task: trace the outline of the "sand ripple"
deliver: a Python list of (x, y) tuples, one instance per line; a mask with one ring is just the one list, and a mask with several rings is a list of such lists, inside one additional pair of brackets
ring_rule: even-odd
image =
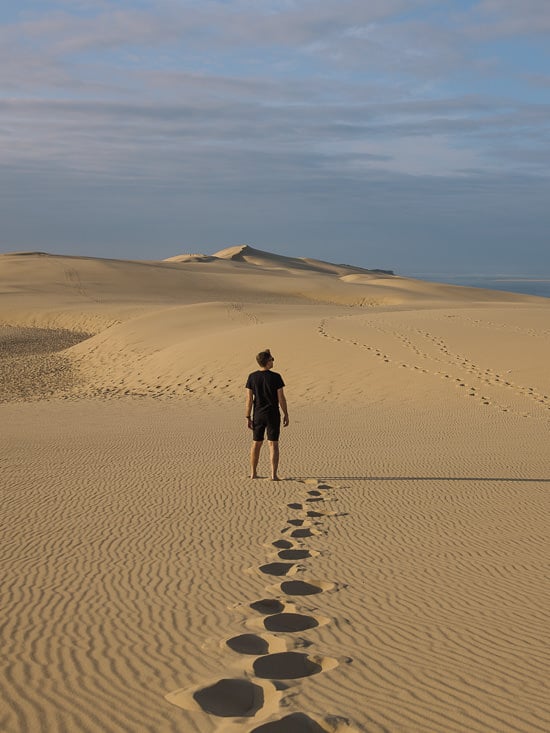
[(33, 400), (61, 393), (77, 385), (81, 380), (70, 358), (60, 352), (88, 338), (89, 334), (61, 329), (0, 326), (0, 402), (19, 400)]

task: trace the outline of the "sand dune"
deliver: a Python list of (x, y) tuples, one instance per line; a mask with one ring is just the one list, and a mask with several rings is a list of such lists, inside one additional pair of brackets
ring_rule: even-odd
[[(0, 399), (3, 403), (2, 499), (3, 657), (1, 729), (13, 733), (25, 731), (173, 731), (243, 733), (542, 731), (550, 730), (550, 594), (546, 577), (549, 545), (550, 303), (545, 299), (427, 283), (322, 261), (278, 256), (242, 245), (209, 255), (183, 254), (161, 262), (118, 261), (30, 252), (0, 255)], [(291, 421), (281, 436), (281, 482), (247, 479), (249, 436), (244, 419), (244, 382), (258, 350), (270, 346), (285, 380)], [(267, 477), (266, 456), (261, 456), (260, 475)]]

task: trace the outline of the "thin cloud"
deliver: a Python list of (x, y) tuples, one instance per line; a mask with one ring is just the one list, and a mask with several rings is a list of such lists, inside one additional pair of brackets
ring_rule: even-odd
[[(58, 199), (85, 200), (91, 210), (120, 202), (143, 217), (151, 191), (159, 211), (180, 221), (176, 200), (190, 201), (185, 225), (199, 232), (212, 211), (236, 204), (230, 221), (248, 221), (247, 198), (256, 201), (272, 225), (282, 232), (281, 200), (292, 214), (293, 236), (306, 231), (322, 198), (324, 223), (346, 219), (362, 227), (366, 207), (379, 224), (380, 237), (423, 236), (434, 201), (444, 200), (448, 218), (454, 201), (479, 221), (500, 206), (512, 210), (514, 191), (527, 211), (525, 192), (547, 188), (550, 127), (549, 66), (533, 69), (520, 53), (526, 38), (540, 40), (547, 31), (547, 2), (482, 0), (471, 3), (412, 0), (234, 0), (227, 2), (208, 0), (63, 0), (38, 2), (23, 0), (0, 28), (0, 188), (21, 205), (3, 212), (4, 237), (15, 236), (24, 223), (30, 233), (33, 213), (41, 207), (46, 186)], [(424, 214), (402, 231), (394, 213), (410, 206)], [(137, 235), (132, 216), (112, 219), (122, 236)], [(528, 209), (542, 231), (545, 208)], [(346, 236), (359, 241), (349, 225)]]
[(522, 0), (518, 2), (514, 0), (482, 0), (474, 8), (471, 14), (472, 22), (469, 27), (469, 33), (473, 36), (488, 38), (499, 38), (525, 36), (537, 38), (550, 32), (550, 6), (546, 0)]

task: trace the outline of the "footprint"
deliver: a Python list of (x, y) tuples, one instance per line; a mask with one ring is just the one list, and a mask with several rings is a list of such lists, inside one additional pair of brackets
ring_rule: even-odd
[(293, 543), (287, 540), (281, 539), (282, 540), (277, 540), (272, 543), (271, 543), (274, 547), (282, 549), (289, 549), (293, 547), (294, 545)]
[(295, 632), (302, 631), (319, 626), (318, 620), (312, 616), (305, 615), (297, 613), (280, 613), (274, 615), (265, 617), (263, 621), (265, 627), (268, 631), (279, 632)]
[(283, 575), (294, 575), (297, 571), (297, 567), (294, 563), (272, 562), (273, 563), (268, 563), (259, 567), (260, 572), (264, 573), (264, 574), (280, 576)]
[(262, 680), (251, 681), (247, 679), (233, 678), (220, 679), (210, 686), (188, 689), (180, 689), (166, 695), (165, 699), (169, 702), (184, 709), (204, 712), (220, 717), (255, 717), (261, 711), (264, 718), (276, 711), (281, 694), (272, 683), (267, 684)]
[(329, 716), (325, 718), (320, 718), (316, 715), (311, 715), (304, 713), (292, 713), (289, 715), (269, 722), (252, 729), (249, 733), (358, 733), (357, 728), (354, 728), (347, 719), (339, 716)]
[(336, 587), (335, 583), (313, 580), (290, 580), (288, 581), (283, 581), (278, 587), (285, 595), (295, 595), (300, 596), (313, 595), (335, 589)]
[(294, 502), (292, 503), (287, 504), (287, 507), (293, 509), (298, 510), (303, 509), (303, 504)]
[(305, 549), (286, 549), (279, 551), (278, 556), (283, 560), (299, 560), (317, 556), (320, 554), (318, 552)]
[(320, 533), (319, 531), (311, 528), (299, 528), (291, 531), (291, 537), (298, 538), (302, 538), (311, 537), (315, 535), (319, 535)]
[(250, 608), (260, 613), (265, 615), (270, 614), (280, 613), (285, 607), (283, 603), (279, 599), (275, 599), (265, 598), (267, 599), (262, 599), (249, 604)]
[(242, 634), (226, 640), (225, 643), (229, 648), (241, 654), (258, 656), (276, 652), (286, 651), (286, 645), (283, 639), (272, 635), (263, 635), (251, 634)]
[(305, 714), (301, 713), (292, 713), (278, 720), (262, 724), (251, 731), (251, 733), (326, 733), (332, 729), (323, 727), (312, 718)]
[(283, 652), (259, 657), (253, 664), (254, 673), (258, 677), (264, 679), (295, 679), (314, 675), (335, 667), (338, 665), (338, 661), (331, 658), (314, 655), (309, 655), (299, 652)]
[(263, 689), (248, 680), (236, 679), (223, 679), (212, 686), (198, 690), (192, 695), (203, 711), (219, 716), (230, 717), (253, 716), (261, 707), (263, 703)]

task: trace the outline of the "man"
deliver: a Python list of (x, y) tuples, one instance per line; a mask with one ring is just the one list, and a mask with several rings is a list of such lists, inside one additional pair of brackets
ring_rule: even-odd
[(270, 447), (271, 475), (272, 480), (279, 480), (278, 476), (280, 419), (279, 404), (283, 412), (283, 424), (286, 428), (289, 423), (288, 410), (284, 390), (284, 383), (281, 375), (272, 371), (274, 358), (267, 348), (258, 354), (256, 358), (260, 369), (249, 375), (246, 384), (246, 411), (245, 415), (248, 422), (248, 426), (253, 432), (253, 441), (250, 454), (250, 465), (251, 469), (250, 478), (257, 479), (257, 467), (261, 449), (266, 431)]

